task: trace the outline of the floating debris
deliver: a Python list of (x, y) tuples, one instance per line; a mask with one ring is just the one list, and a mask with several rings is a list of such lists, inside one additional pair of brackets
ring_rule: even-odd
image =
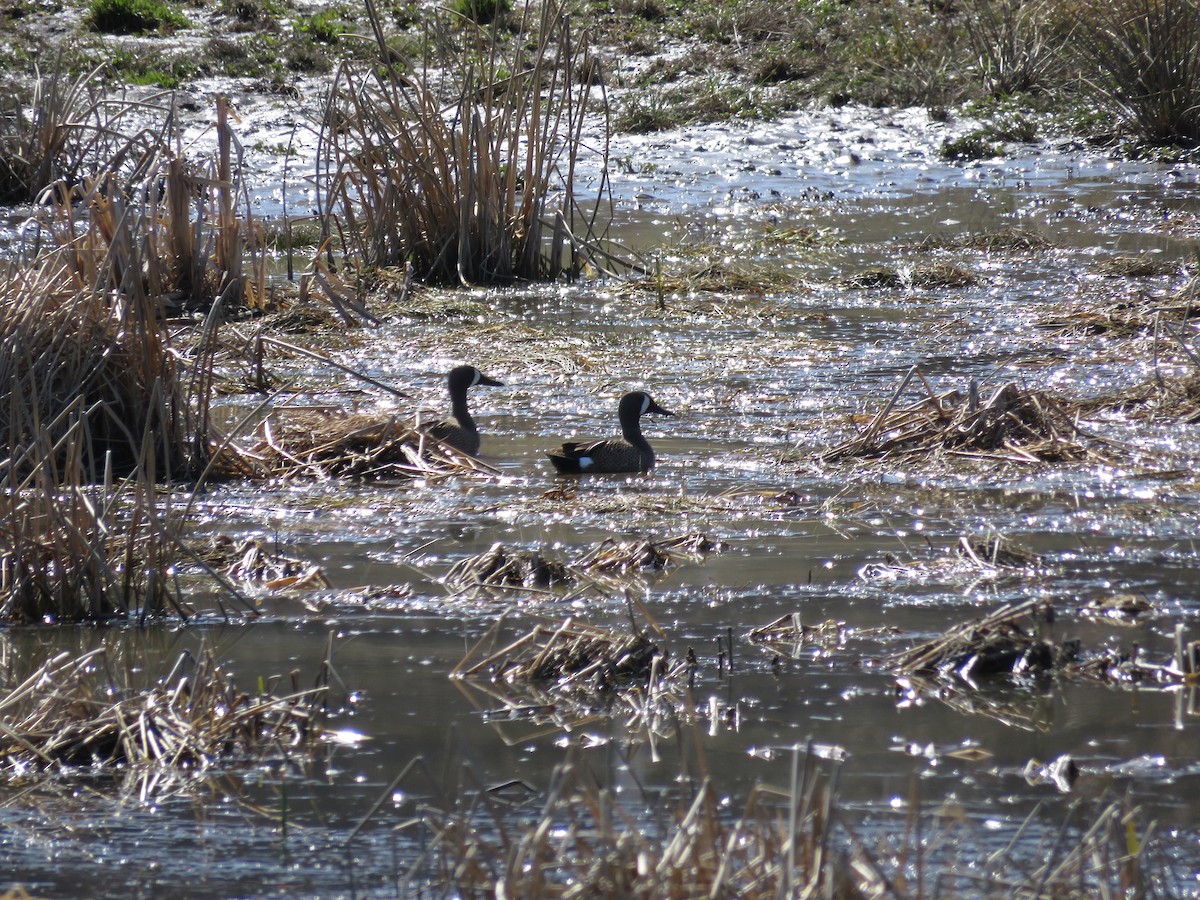
[(1152, 611), (1154, 606), (1143, 596), (1131, 594), (1117, 594), (1109, 596), (1090, 599), (1078, 612), (1085, 617), (1105, 620), (1124, 625), (1136, 625), (1143, 615)]
[(827, 451), (822, 457), (827, 461), (849, 458), (869, 458), (945, 454), (1027, 463), (1081, 460), (1097, 456), (1080, 440), (1081, 434), (1072, 413), (1059, 401), (1042, 392), (1026, 390), (1010, 383), (996, 389), (987, 399), (981, 399), (974, 385), (965, 395), (956, 390), (937, 395), (926, 385), (929, 396), (913, 406), (895, 409), (899, 397), (914, 375), (924, 379), (915, 368), (862, 434)]

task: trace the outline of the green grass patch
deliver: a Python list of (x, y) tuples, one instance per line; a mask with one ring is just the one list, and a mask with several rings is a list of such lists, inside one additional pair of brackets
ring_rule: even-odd
[(114, 48), (107, 51), (109, 72), (124, 83), (131, 85), (154, 86), (170, 90), (202, 74), (201, 66), (191, 58), (186, 56), (167, 58), (148, 56), (142, 53), (136, 53), (126, 48)]
[(92, 30), (103, 33), (116, 34), (140, 34), (157, 31), (173, 31), (177, 29), (190, 27), (190, 22), (174, 8), (158, 0), (90, 0), (86, 20)]

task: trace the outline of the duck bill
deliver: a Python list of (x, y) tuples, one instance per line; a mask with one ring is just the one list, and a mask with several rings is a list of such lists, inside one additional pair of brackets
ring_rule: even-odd
[(481, 373), (477, 384), (487, 386), (504, 386), (504, 383), (498, 380), (486, 376)]
[(646, 413), (654, 413), (665, 416), (674, 417), (674, 413), (661, 407), (655, 402), (651, 401), (650, 405), (646, 409)]

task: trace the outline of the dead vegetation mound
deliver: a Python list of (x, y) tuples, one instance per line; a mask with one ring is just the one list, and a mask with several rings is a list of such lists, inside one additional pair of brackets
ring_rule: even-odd
[[(949, 455), (1027, 463), (1073, 461), (1094, 458), (1096, 454), (1084, 443), (1074, 415), (1065, 402), (1040, 391), (1024, 389), (1013, 383), (1003, 385), (982, 399), (973, 383), (965, 395), (956, 389), (937, 395), (915, 368), (908, 374), (890, 400), (858, 436), (827, 451), (823, 457), (826, 461), (854, 458), (884, 458)], [(925, 386), (928, 395), (915, 405), (896, 409), (899, 398), (915, 374)]]
[(389, 479), (431, 478), (466, 473), (495, 473), (494, 469), (470, 455), (432, 437), (422, 430), (393, 416), (302, 411), (298, 410), (266, 421), (261, 428), (259, 441), (247, 450), (225, 449), (222, 465), (261, 477), (314, 478), (325, 480), (339, 478)]
[(658, 540), (621, 541), (606, 539), (571, 562), (559, 560), (538, 551), (528, 551), (507, 547), (498, 541), (482, 554), (459, 561), (446, 574), (445, 581), (461, 591), (476, 589), (510, 589), (534, 591), (563, 586), (582, 590), (595, 589), (602, 593), (617, 593), (628, 587), (646, 572), (663, 572), (686, 562), (699, 562), (709, 554), (725, 550), (728, 545), (703, 533), (692, 533)]
[(1077, 656), (1078, 646), (1057, 645), (1044, 636), (1044, 627), (1053, 621), (1053, 606), (1046, 601), (1034, 600), (1004, 607), (989, 615), (952, 628), (940, 636), (889, 658), (884, 665), (900, 673), (922, 676), (951, 677), (970, 683), (979, 678), (1000, 673), (1034, 676), (1052, 671)]

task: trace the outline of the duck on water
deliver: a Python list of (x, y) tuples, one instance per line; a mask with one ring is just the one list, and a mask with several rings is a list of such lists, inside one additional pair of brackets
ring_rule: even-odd
[(470, 414), (467, 402), (467, 390), (475, 385), (494, 386), (503, 386), (503, 382), (487, 377), (474, 366), (462, 365), (454, 368), (449, 372), (447, 381), (451, 404), (451, 417), (424, 427), (426, 433), (440, 441), (473, 456), (478, 454), (481, 442), (478, 428)]
[(592, 441), (566, 441), (559, 451), (548, 452), (547, 456), (557, 471), (564, 474), (605, 473), (645, 473), (654, 467), (655, 453), (642, 433), (640, 421), (642, 415), (649, 413), (667, 416), (675, 416), (671, 412), (657, 405), (648, 393), (639, 391), (626, 393), (619, 402), (618, 413), (622, 436)]

